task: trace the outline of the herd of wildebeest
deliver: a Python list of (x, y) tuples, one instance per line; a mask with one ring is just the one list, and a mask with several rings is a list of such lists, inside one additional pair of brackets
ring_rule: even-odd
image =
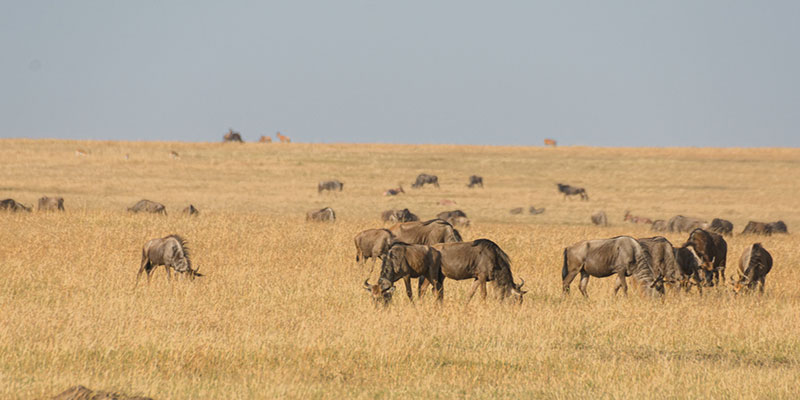
[[(413, 301), (411, 279), (418, 279), (418, 297), (423, 297), (429, 284), (436, 299), (442, 300), (444, 279), (473, 281), (466, 302), (480, 289), (482, 299), (487, 297), (486, 282), (493, 282), (498, 299), (512, 298), (522, 303), (524, 279), (515, 284), (509, 256), (494, 242), (485, 238), (464, 242), (456, 227), (469, 227), (471, 222), (462, 210), (444, 211), (431, 220), (424, 221), (407, 209), (389, 210), (380, 213), (384, 223), (394, 223), (388, 228), (367, 229), (355, 235), (356, 261), (364, 265), (371, 257), (373, 269), (377, 260), (381, 260), (380, 276), (375, 284), (369, 284), (369, 277), (362, 283), (376, 305), (389, 305), (396, 281), (403, 279), (408, 297)], [(579, 290), (586, 297), (589, 276), (602, 278), (616, 275), (615, 294), (621, 289), (627, 294), (627, 277), (632, 277), (647, 295), (659, 296), (671, 291), (690, 291), (694, 286), (701, 294), (704, 287), (721, 286), (725, 281), (728, 246), (723, 236), (732, 235), (733, 223), (717, 217), (709, 223), (703, 220), (679, 215), (666, 220), (656, 220), (632, 215), (628, 210), (623, 218), (625, 222), (649, 224), (654, 232), (689, 233), (687, 240), (677, 247), (661, 236), (638, 239), (628, 236), (580, 241), (563, 249), (562, 283), (563, 293), (569, 293), (572, 281), (580, 274)], [(177, 235), (149, 240), (142, 249), (142, 259), (136, 282), (146, 272), (148, 282), (156, 267), (164, 265), (170, 280), (170, 269), (192, 279), (203, 275), (193, 269), (185, 239)], [(772, 256), (760, 243), (753, 243), (742, 251), (735, 276), (729, 276), (729, 283), (737, 294), (742, 289), (764, 291), (765, 277), (772, 267)], [(786, 223), (779, 221), (767, 223), (750, 221), (741, 234), (788, 234)], [(165, 205), (144, 199), (126, 210), (132, 213), (153, 213), (166, 215)], [(41, 197), (38, 202), (38, 211), (64, 211), (64, 199), (60, 197)], [(333, 222), (337, 218), (332, 207), (307, 212), (306, 221)], [(558, 183), (558, 191), (565, 197), (578, 196), (585, 201), (589, 200), (586, 189)], [(30, 212), (31, 208), (11, 199), (0, 200), (0, 210)], [(439, 187), (438, 176), (421, 173), (411, 187), (420, 188), (427, 184)], [(318, 183), (318, 193), (343, 190), (344, 184), (336, 179)], [(609, 224), (605, 212), (599, 211), (589, 216), (592, 223), (603, 226)], [(483, 177), (475, 175), (469, 177), (468, 188), (483, 187)], [(195, 216), (200, 212), (191, 204), (182, 210), (184, 214)], [(388, 196), (405, 193), (401, 186), (383, 192)], [(540, 214), (545, 210), (531, 207), (530, 214)], [(511, 210), (512, 214), (522, 213), (520, 208)]]

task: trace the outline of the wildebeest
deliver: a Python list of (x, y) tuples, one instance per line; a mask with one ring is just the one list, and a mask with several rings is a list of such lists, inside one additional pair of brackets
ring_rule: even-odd
[(226, 133), (223, 137), (223, 142), (236, 142), (243, 143), (243, 141), (240, 133), (236, 132), (233, 131), (233, 129), (229, 129), (228, 133)]
[(454, 226), (469, 226), (470, 222), (466, 214), (461, 210), (453, 210), (451, 211), (445, 211), (437, 214), (436, 218), (444, 220), (448, 222)]
[(389, 210), (383, 211), (381, 215), (382, 221), (387, 222), (408, 222), (419, 221), (418, 216), (414, 214), (407, 208), (400, 210)]
[(469, 182), (467, 186), (472, 189), (474, 186), (479, 186), (483, 189), (483, 180), (481, 176), (473, 175), (469, 177)]
[(318, 210), (314, 210), (307, 212), (306, 217), (306, 221), (326, 222), (324, 221), (335, 222), (335, 213), (333, 209), (329, 207), (326, 207)]
[(337, 180), (331, 180), (329, 181), (318, 182), (318, 193), (320, 193), (324, 190), (331, 191), (343, 191), (343, 183)]
[(674, 248), (674, 253), (675, 259), (680, 270), (680, 286), (689, 291), (692, 285), (697, 286), (698, 292), (702, 294), (702, 286), (703, 278), (700, 276), (706, 272), (702, 269), (703, 262), (691, 246), (684, 244), (683, 247), (678, 248)]
[(382, 257), (388, 250), (395, 236), (387, 229), (368, 229), (361, 232), (354, 237), (356, 252), (356, 262), (360, 261), (365, 264), (368, 258), (373, 258), (373, 263), (369, 273), (374, 268), (375, 260)]
[(767, 224), (768, 228), (768, 230), (771, 234), (774, 233), (780, 233), (787, 234), (788, 230), (786, 224), (782, 221), (778, 221), (770, 223)]
[(196, 208), (191, 204), (190, 205), (183, 209), (182, 212), (185, 215), (191, 216), (195, 216), (199, 215), (199, 210)]
[(38, 201), (38, 211), (64, 211), (64, 201), (63, 197), (52, 197), (42, 196)]
[(384, 194), (386, 196), (392, 196), (397, 195), (401, 193), (405, 194), (405, 193), (401, 185), (400, 184), (398, 188), (391, 188), (385, 191)]
[(741, 289), (745, 287), (749, 290), (753, 290), (758, 284), (760, 293), (764, 293), (765, 278), (767, 274), (772, 268), (773, 260), (769, 252), (762, 247), (761, 243), (754, 243), (745, 250), (740, 258), (739, 263), (738, 277), (735, 279), (731, 275), (731, 282), (734, 288), (734, 291), (738, 293)]
[(177, 235), (173, 234), (162, 238), (152, 239), (146, 242), (143, 248), (141, 265), (137, 275), (137, 283), (142, 273), (146, 271), (148, 282), (150, 281), (151, 274), (157, 266), (164, 265), (167, 271), (167, 279), (171, 278), (170, 267), (179, 273), (187, 273), (190, 278), (194, 279), (195, 276), (204, 276), (192, 268), (189, 252), (184, 239)]
[[(524, 280), (519, 284), (514, 283), (510, 267), (510, 260), (507, 254), (495, 243), (487, 239), (478, 239), (471, 242), (445, 243), (436, 244), (431, 247), (441, 252), (441, 270), (445, 278), (455, 280), (475, 279), (473, 285), (468, 295), (467, 302), (473, 297), (479, 286), (481, 290), (481, 298), (485, 299), (487, 295), (486, 288), (486, 282), (494, 282), (495, 287), (499, 290), (499, 297), (501, 301), (510, 295), (518, 296), (518, 302), (521, 303), (523, 296), (526, 292), (521, 289), (524, 284)], [(419, 292), (423, 293), (428, 284), (420, 280)]]
[(521, 214), (523, 212), (523, 208), (522, 207), (518, 207), (510, 210), (510, 213), (514, 215)]
[(460, 233), (449, 223), (443, 220), (438, 219), (435, 219), (423, 222), (409, 222), (396, 224), (388, 229), (395, 235), (397, 241), (413, 244), (423, 244), (430, 245), (438, 243), (460, 242), (462, 239)]
[(591, 220), (594, 225), (606, 226), (608, 225), (606, 212), (602, 211), (599, 211), (591, 215)]
[(715, 235), (720, 238), (722, 237), (717, 234), (713, 234), (701, 228), (696, 228), (691, 233), (684, 246), (691, 246), (702, 261), (701, 268), (706, 271), (700, 274), (707, 286), (713, 286), (713, 280), (708, 278), (717, 270), (716, 265), (723, 259), (718, 253), (716, 244)]
[(27, 207), (11, 198), (0, 201), (0, 210), (3, 210), (15, 212), (19, 212), (24, 211), (31, 212), (31, 208)]
[(530, 206), (529, 209), (529, 213), (532, 215), (536, 215), (541, 214), (545, 212), (545, 208), (544, 207), (540, 208), (537, 209), (535, 206)]
[(711, 223), (709, 230), (710, 230), (723, 235), (731, 235), (733, 230), (733, 225), (730, 221), (723, 219), (718, 218), (714, 218)]
[[(400, 279), (404, 280), (407, 295), (412, 302), (413, 296), (411, 285), (411, 278), (418, 278), (433, 285), (437, 300), (441, 301), (443, 297), (443, 289), (442, 258), (440, 252), (427, 245), (408, 244), (401, 242), (394, 242), (385, 255), (382, 262), (380, 277), (377, 284), (371, 286), (366, 279), (363, 287), (372, 294), (373, 301), (377, 304), (387, 305), (391, 301), (393, 289), (393, 283)], [(423, 297), (425, 291), (419, 291), (419, 298)]]
[(638, 239), (639, 243), (647, 248), (650, 259), (652, 269), (655, 276), (662, 277), (665, 284), (675, 285), (676, 283), (688, 291), (693, 283), (698, 286), (698, 290), (703, 291), (700, 285), (701, 279), (699, 272), (699, 267), (702, 262), (692, 248), (688, 246), (676, 248), (665, 238), (660, 236)]
[(432, 184), (439, 189), (438, 177), (434, 175), (422, 174), (418, 175), (416, 179), (415, 183), (412, 184), (412, 188), (419, 188), (426, 184)]
[(770, 235), (771, 233), (767, 223), (751, 221), (749, 221), (741, 234), (753, 234)]
[(655, 276), (651, 263), (647, 248), (630, 236), (620, 236), (609, 239), (585, 240), (563, 249), (562, 285), (564, 294), (569, 293), (570, 285), (577, 275), (581, 275), (579, 289), (584, 296), (589, 297), (586, 289), (590, 276), (601, 277), (606, 277), (617, 274), (617, 278), (614, 290), (615, 295), (620, 288), (627, 294), (626, 276), (632, 276), (648, 291), (653, 290), (658, 293), (664, 293), (663, 276)]
[(657, 232), (665, 232), (668, 230), (667, 223), (665, 220), (657, 220), (653, 222), (651, 226), (651, 230)]
[(566, 200), (568, 196), (579, 195), (582, 200), (590, 200), (584, 188), (577, 187), (571, 186), (567, 184), (557, 183), (558, 188), (559, 192), (563, 193)]
[(136, 213), (143, 212), (152, 213), (156, 213), (165, 215), (167, 214), (166, 209), (164, 205), (156, 202), (145, 199), (143, 199), (127, 209), (128, 212)]
[(704, 221), (697, 218), (688, 217), (681, 215), (676, 215), (668, 220), (667, 227), (670, 232), (690, 232), (698, 228), (705, 229), (709, 227), (708, 223)]
[(718, 233), (710, 231), (706, 231), (711, 237), (714, 243), (715, 254), (713, 258), (713, 271), (705, 273), (705, 279), (710, 286), (720, 283), (724, 283), (725, 279), (725, 272), (727, 261), (727, 243), (723, 237)]

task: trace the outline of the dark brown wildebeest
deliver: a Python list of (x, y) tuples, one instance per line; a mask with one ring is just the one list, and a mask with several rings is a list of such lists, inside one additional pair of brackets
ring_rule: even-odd
[(343, 191), (343, 183), (337, 180), (331, 180), (329, 181), (318, 182), (318, 193), (320, 193), (324, 190), (329, 191)]
[(242, 137), (241, 137), (240, 133), (236, 132), (233, 131), (233, 129), (229, 129), (228, 133), (226, 133), (223, 137), (223, 142), (236, 142), (243, 143)]
[(590, 200), (584, 188), (576, 187), (561, 183), (557, 183), (558, 189), (560, 193), (564, 194), (564, 198), (567, 199), (568, 196), (579, 195), (582, 200)]
[[(684, 246), (691, 246), (702, 261), (701, 268), (707, 272), (701, 274), (701, 278), (705, 278), (708, 273), (713, 273), (715, 270), (715, 260), (718, 256), (714, 238), (709, 232), (697, 227), (691, 233)], [(707, 286), (713, 286), (713, 282), (706, 280)]]
[(423, 174), (418, 175), (414, 184), (412, 184), (412, 188), (419, 188), (426, 184), (432, 184), (439, 189), (438, 177), (434, 175)]
[[(436, 244), (431, 247), (441, 252), (441, 269), (445, 278), (455, 280), (473, 279), (474, 282), (467, 298), (467, 304), (474, 295), (479, 286), (481, 290), (481, 298), (485, 300), (487, 295), (486, 282), (494, 282), (495, 288), (499, 290), (499, 297), (501, 301), (511, 295), (518, 296), (518, 302), (521, 303), (525, 292), (520, 288), (525, 284), (523, 279), (520, 284), (514, 284), (510, 266), (510, 260), (508, 256), (497, 244), (487, 239), (478, 239), (471, 242), (445, 243)], [(419, 281), (419, 292), (423, 293), (427, 286), (426, 282)]]
[(608, 225), (606, 213), (603, 211), (599, 211), (591, 215), (591, 220), (594, 225), (604, 226)]
[(127, 209), (128, 212), (137, 213), (141, 212), (152, 213), (156, 213), (165, 215), (167, 214), (165, 206), (162, 204), (145, 199), (143, 199)]
[(146, 242), (143, 248), (141, 265), (137, 275), (137, 284), (142, 273), (146, 271), (148, 282), (150, 281), (151, 275), (155, 268), (161, 265), (166, 267), (168, 281), (171, 277), (170, 267), (179, 273), (187, 273), (190, 278), (194, 279), (195, 276), (204, 276), (192, 268), (189, 252), (184, 239), (177, 235), (170, 235), (163, 238), (152, 239)]
[(711, 223), (709, 230), (724, 235), (731, 235), (733, 230), (733, 225), (730, 221), (723, 219), (718, 218), (714, 218)]
[(518, 207), (510, 210), (510, 213), (514, 215), (521, 214), (522, 214), (523, 210), (523, 208), (522, 207)]
[(779, 221), (774, 222), (770, 223), (767, 224), (768, 230), (770, 234), (779, 233), (788, 234), (788, 230), (786, 225), (784, 222), (779, 220)]
[(361, 232), (354, 237), (356, 252), (356, 261), (365, 264), (368, 258), (374, 259), (370, 270), (370, 274), (374, 267), (376, 259), (381, 258), (388, 250), (395, 236), (387, 229), (368, 229)]
[(753, 234), (770, 235), (771, 233), (767, 223), (751, 221), (749, 221), (741, 234)]
[(653, 222), (651, 226), (651, 230), (657, 232), (665, 232), (668, 230), (667, 223), (665, 220), (657, 220)]
[(668, 230), (671, 232), (690, 232), (698, 228), (705, 229), (709, 227), (708, 223), (704, 221), (697, 218), (687, 217), (682, 215), (678, 215), (671, 218), (670, 219), (667, 224)]
[(585, 240), (574, 244), (564, 249), (564, 258), (562, 270), (562, 287), (565, 294), (569, 293), (571, 283), (577, 275), (581, 275), (579, 289), (584, 296), (589, 297), (586, 289), (590, 276), (601, 277), (606, 277), (617, 274), (617, 278), (614, 290), (615, 295), (621, 288), (627, 294), (626, 276), (633, 276), (645, 290), (652, 294), (664, 292), (663, 276), (656, 276), (650, 263), (650, 257), (646, 247), (630, 236), (619, 236), (609, 239)]
[[(411, 285), (411, 278), (418, 278), (433, 285), (435, 294), (438, 301), (443, 301), (443, 290), (442, 257), (440, 252), (427, 245), (408, 244), (401, 242), (393, 242), (383, 259), (380, 276), (377, 284), (373, 285), (369, 284), (368, 280), (364, 280), (364, 288), (371, 293), (374, 303), (386, 306), (391, 300), (395, 282), (403, 278), (409, 299), (413, 302), (413, 295)], [(419, 298), (423, 297), (424, 291), (419, 291)]]
[(448, 222), (454, 226), (462, 226), (466, 227), (470, 225), (470, 222), (467, 216), (463, 211), (459, 210), (455, 210), (451, 211), (447, 211), (437, 214), (436, 218), (444, 220)]
[(196, 208), (191, 204), (190, 205), (183, 209), (182, 212), (184, 215), (191, 216), (195, 216), (199, 215), (199, 210)]
[(387, 210), (381, 213), (382, 221), (387, 222), (391, 222), (395, 223), (400, 222), (408, 222), (419, 221), (418, 216), (412, 213), (409, 209), (406, 208), (402, 210)]
[(64, 201), (63, 197), (52, 197), (42, 196), (38, 201), (38, 211), (64, 211)]
[(702, 294), (702, 285), (703, 279), (700, 274), (705, 272), (702, 268), (703, 262), (691, 246), (684, 244), (684, 246), (679, 248), (674, 248), (674, 253), (675, 259), (680, 270), (680, 287), (684, 288), (687, 292), (691, 289), (691, 286), (697, 286), (699, 294)]
[(761, 243), (754, 243), (745, 250), (740, 258), (739, 263), (738, 276), (735, 280), (731, 275), (731, 283), (736, 293), (745, 287), (749, 290), (754, 290), (758, 284), (760, 293), (764, 293), (765, 278), (767, 274), (772, 268), (773, 260), (769, 252), (762, 247)]
[(306, 217), (306, 221), (324, 222), (328, 221), (329, 222), (335, 222), (335, 213), (333, 209), (329, 207), (326, 207), (318, 210), (314, 210), (307, 212)]
[(405, 194), (405, 193), (401, 185), (400, 184), (398, 188), (392, 188), (385, 191), (384, 194), (386, 196), (393, 196), (397, 195), (401, 193)]
[(419, 244), (432, 245), (438, 243), (460, 242), (462, 240), (459, 232), (450, 224), (444, 220), (436, 219), (423, 222), (416, 221), (412, 222), (400, 223), (388, 228), (394, 235), (397, 241), (413, 244)]
[(24, 211), (31, 212), (31, 208), (27, 207), (20, 203), (11, 198), (0, 201), (0, 210), (3, 210), (15, 212), (19, 212)]
[(714, 243), (715, 253), (713, 259), (713, 271), (709, 272), (707, 270), (703, 277), (709, 286), (713, 286), (717, 284), (725, 282), (725, 272), (727, 261), (727, 243), (723, 237), (723, 236), (715, 232), (710, 231), (706, 231), (711, 237)]
[(473, 175), (469, 177), (469, 182), (467, 186), (472, 189), (474, 186), (479, 186), (483, 189), (483, 180), (481, 176)]
[(534, 215), (536, 215), (541, 214), (545, 212), (545, 208), (544, 207), (540, 208), (537, 209), (535, 206), (530, 206), (529, 209), (529, 214)]

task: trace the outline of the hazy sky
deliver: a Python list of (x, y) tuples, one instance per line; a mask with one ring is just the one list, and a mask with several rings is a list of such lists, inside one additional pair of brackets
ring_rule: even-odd
[(0, 137), (141, 140), (218, 141), (229, 126), (239, 131), (249, 141), (280, 131), (301, 142), (368, 142), (539, 145), (546, 136), (568, 145), (639, 146), (800, 146), (800, 1), (424, 1), (70, 1), (0, 0)]

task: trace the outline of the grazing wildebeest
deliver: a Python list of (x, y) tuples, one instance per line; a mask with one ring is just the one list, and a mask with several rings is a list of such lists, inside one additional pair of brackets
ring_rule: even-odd
[(329, 207), (326, 207), (321, 209), (309, 211), (306, 216), (306, 221), (325, 222), (325, 221), (334, 222), (335, 220), (335, 213), (333, 209)]
[(413, 244), (423, 244), (430, 245), (438, 243), (460, 242), (462, 240), (459, 232), (449, 223), (443, 220), (438, 219), (435, 219), (423, 222), (409, 222), (396, 224), (388, 229), (395, 235), (397, 241)]
[(481, 176), (473, 175), (469, 177), (469, 182), (467, 186), (472, 189), (474, 186), (479, 186), (483, 189), (483, 180)]
[[(442, 257), (439, 251), (427, 245), (409, 244), (395, 241), (391, 246), (383, 258), (380, 276), (377, 284), (371, 286), (366, 279), (363, 287), (372, 294), (372, 298), (376, 305), (381, 304), (386, 305), (391, 301), (394, 282), (402, 278), (404, 281), (408, 297), (413, 303), (413, 295), (411, 285), (411, 278), (419, 278), (433, 285), (437, 300), (441, 301), (443, 297)], [(418, 294), (420, 298), (425, 294), (422, 290)]]
[(569, 293), (570, 285), (579, 272), (581, 276), (579, 287), (582, 294), (588, 298), (586, 288), (590, 276), (601, 277), (606, 277), (616, 274), (617, 278), (614, 290), (615, 295), (621, 288), (627, 294), (626, 276), (632, 276), (648, 291), (652, 290), (660, 294), (664, 293), (663, 276), (655, 276), (650, 261), (650, 257), (646, 248), (635, 239), (628, 236), (620, 236), (610, 239), (584, 240), (564, 249), (564, 258), (562, 270), (562, 284), (564, 294)]
[(38, 211), (64, 211), (64, 201), (63, 197), (52, 197), (42, 196), (38, 201)]
[[(525, 292), (520, 288), (525, 284), (523, 279), (520, 284), (514, 284), (510, 266), (510, 260), (508, 256), (497, 244), (487, 239), (478, 239), (471, 242), (445, 243), (436, 244), (431, 247), (441, 252), (441, 270), (445, 278), (456, 280), (474, 279), (473, 285), (468, 295), (467, 303), (471, 300), (479, 286), (481, 290), (481, 298), (485, 300), (487, 295), (486, 288), (486, 282), (494, 282), (495, 288), (499, 290), (499, 297), (501, 301), (511, 294), (518, 296), (518, 302), (521, 303)], [(419, 292), (423, 293), (428, 284), (420, 280), (419, 285)]]
[(665, 220), (657, 220), (653, 222), (651, 226), (651, 230), (657, 232), (665, 232), (668, 230), (667, 223)]
[(167, 214), (165, 206), (162, 204), (145, 199), (143, 199), (127, 209), (128, 212), (139, 213), (139, 212), (156, 213), (165, 215)]
[(590, 200), (584, 188), (576, 187), (561, 183), (557, 183), (558, 188), (559, 192), (563, 193), (566, 200), (568, 196), (580, 195), (581, 200)]
[(684, 246), (679, 248), (674, 248), (674, 253), (675, 259), (680, 270), (681, 279), (679, 279), (680, 285), (683, 288), (688, 292), (693, 284), (698, 287), (698, 293), (702, 294), (702, 285), (703, 279), (700, 274), (705, 272), (702, 268), (703, 262), (691, 246), (684, 244)]
[(331, 191), (343, 191), (343, 183), (337, 180), (331, 180), (329, 181), (318, 182), (318, 193), (320, 193), (324, 190)]
[[(714, 238), (709, 232), (697, 227), (691, 233), (684, 246), (691, 246), (700, 258), (702, 261), (702, 268), (708, 273), (713, 273), (715, 270), (715, 260), (718, 256)], [(709, 286), (713, 286), (713, 282), (706, 280), (706, 284)], [(701, 277), (706, 277), (707, 273), (702, 273)]]
[(544, 207), (536, 209), (534, 206), (530, 206), (529, 209), (529, 213), (532, 215), (536, 215), (541, 214), (545, 212), (545, 208)]
[(741, 234), (753, 234), (770, 235), (771, 233), (767, 223), (751, 221), (749, 221)]
[(382, 257), (388, 250), (395, 236), (387, 229), (368, 229), (361, 232), (354, 237), (356, 252), (356, 261), (365, 264), (368, 258), (372, 258), (373, 262), (370, 273), (374, 267), (375, 260)]
[(432, 184), (439, 189), (438, 177), (434, 175), (423, 174), (418, 175), (414, 184), (412, 184), (412, 188), (419, 188), (426, 184)]
[(522, 207), (518, 207), (510, 210), (510, 213), (514, 215), (521, 214), (523, 212), (523, 208)]
[(557, 143), (556, 140), (548, 138), (547, 138), (545, 139), (544, 140), (544, 144), (545, 146), (549, 146), (556, 147)]
[(721, 235), (715, 232), (709, 231), (705, 231), (713, 240), (715, 253), (713, 259), (713, 271), (705, 271), (704, 278), (710, 287), (716, 285), (714, 284), (724, 283), (725, 279), (725, 272), (727, 261), (727, 243)]
[(382, 221), (387, 222), (408, 222), (419, 221), (418, 216), (412, 213), (409, 209), (406, 208), (402, 210), (388, 210), (384, 211), (381, 215)]
[(629, 210), (626, 210), (624, 218), (624, 221), (639, 224), (639, 223), (644, 224), (652, 224), (653, 222), (652, 220), (646, 217), (636, 216), (631, 214)]
[(199, 215), (199, 210), (196, 208), (191, 204), (190, 205), (183, 209), (182, 212), (185, 215), (191, 216), (195, 216)]
[(137, 275), (137, 283), (142, 273), (146, 271), (148, 282), (150, 281), (151, 274), (157, 266), (164, 265), (167, 271), (167, 279), (171, 278), (170, 267), (179, 273), (187, 273), (190, 278), (194, 279), (195, 276), (204, 276), (192, 268), (189, 252), (184, 239), (177, 235), (172, 234), (163, 238), (152, 239), (146, 242), (143, 248), (141, 265)]
[(772, 268), (773, 260), (769, 252), (762, 247), (761, 243), (754, 243), (745, 250), (740, 258), (739, 263), (738, 278), (734, 279), (731, 275), (731, 282), (737, 294), (744, 286), (749, 290), (754, 290), (758, 284), (760, 293), (764, 293), (765, 278), (767, 274)]
[(226, 133), (223, 137), (223, 142), (236, 142), (243, 143), (243, 141), (240, 133), (236, 132), (233, 131), (233, 129), (229, 129), (228, 133)]
[(788, 234), (788, 230), (786, 224), (782, 221), (778, 221), (770, 223), (767, 224), (770, 234), (775, 233), (779, 233)]
[(710, 230), (723, 235), (731, 235), (733, 230), (733, 225), (730, 221), (723, 219), (718, 218), (714, 218), (711, 223), (709, 230)]
[(31, 208), (27, 207), (13, 199), (8, 198), (0, 201), (0, 210), (3, 210), (15, 212), (19, 212), (24, 211), (31, 212)]
[(678, 215), (671, 218), (670, 219), (667, 224), (668, 230), (671, 232), (690, 232), (697, 228), (706, 229), (709, 227), (708, 223), (704, 221), (697, 218), (687, 217), (682, 215)]
[(384, 194), (386, 196), (392, 196), (397, 195), (401, 193), (405, 194), (405, 193), (401, 185), (400, 184), (398, 188), (392, 188), (385, 191)]
[(591, 215), (591, 220), (593, 224), (602, 226), (606, 226), (608, 225), (606, 213), (603, 211), (599, 211)]
[[(641, 244), (646, 247), (648, 251), (653, 272), (658, 277), (663, 277), (663, 282), (677, 288), (684, 288), (688, 291), (692, 285), (697, 285), (700, 292), (702, 294), (701, 279), (699, 274), (700, 268), (699, 267), (702, 262), (694, 251), (692, 247), (686, 246), (679, 248), (674, 248), (672, 244), (665, 238), (660, 236), (638, 239)], [(680, 286), (673, 286), (676, 284)]]

